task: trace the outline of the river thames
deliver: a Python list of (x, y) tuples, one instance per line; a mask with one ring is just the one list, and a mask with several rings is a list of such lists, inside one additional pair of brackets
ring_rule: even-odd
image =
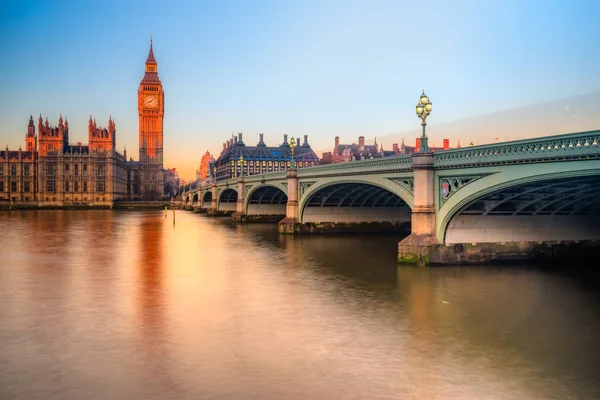
[(0, 399), (500, 399), (600, 399), (600, 281), (591, 271), (566, 265), (557, 269), (517, 266), (413, 268), (396, 266), (397, 237), (368, 235), (284, 237), (277, 234), (275, 225), (234, 225), (225, 220), (177, 210), (175, 226), (171, 210), (165, 219), (164, 212), (74, 211), (0, 211)]

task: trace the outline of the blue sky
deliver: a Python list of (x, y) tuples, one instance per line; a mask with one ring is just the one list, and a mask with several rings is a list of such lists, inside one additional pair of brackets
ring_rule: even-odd
[[(267, 144), (279, 143), (283, 134), (309, 135), (309, 142), (318, 151), (330, 149), (337, 134), (345, 142), (356, 141), (357, 136), (397, 137), (420, 126), (413, 108), (423, 88), (434, 102), (429, 128), (446, 123), (600, 90), (600, 2), (594, 1), (365, 1), (214, 1), (209, 2), (7, 1), (0, 2), (0, 40), (2, 55), (0, 66), (0, 147), (16, 148), (23, 144), (29, 114), (47, 116), (55, 126), (60, 112), (69, 119), (71, 141), (87, 142), (87, 121), (91, 113), (103, 127), (112, 113), (117, 123), (117, 146), (137, 158), (138, 131), (137, 94), (151, 35), (165, 91), (165, 166), (177, 167), (185, 178), (191, 178), (204, 150), (218, 154), (222, 144), (233, 132), (243, 131), (246, 143), (258, 142), (258, 133), (263, 131)], [(494, 139), (467, 131), (453, 133), (453, 140), (484, 142)], [(535, 117), (544, 125), (543, 113)]]

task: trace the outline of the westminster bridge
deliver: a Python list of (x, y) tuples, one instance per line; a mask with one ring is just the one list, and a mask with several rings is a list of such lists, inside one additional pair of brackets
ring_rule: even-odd
[(416, 263), (447, 264), (530, 258), (534, 256), (554, 256), (567, 248), (578, 252), (595, 248), (600, 235), (600, 131), (583, 132), (469, 147), (429, 153), (419, 153), (325, 165), (265, 174), (239, 177), (198, 187), (183, 194), (182, 199), (186, 208), (212, 215), (231, 215), (237, 221), (264, 220), (278, 220), (280, 233), (336, 232), (354, 230), (406, 229), (410, 235), (399, 244), (399, 262)]

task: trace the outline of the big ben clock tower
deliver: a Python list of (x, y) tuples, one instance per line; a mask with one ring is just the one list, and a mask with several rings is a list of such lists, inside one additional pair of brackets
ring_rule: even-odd
[(152, 39), (151, 40), (149, 53), (145, 65), (145, 74), (140, 84), (138, 96), (139, 130), (140, 189), (141, 199), (156, 200), (161, 199), (164, 193), (163, 170), (163, 128), (164, 106), (164, 92), (157, 71), (157, 63), (153, 54)]

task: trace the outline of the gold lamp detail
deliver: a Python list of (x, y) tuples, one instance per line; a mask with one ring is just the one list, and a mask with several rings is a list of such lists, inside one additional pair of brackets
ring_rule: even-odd
[(241, 176), (243, 177), (243, 166), (244, 160), (242, 155), (240, 155), (240, 157), (237, 162), (239, 167)]
[(423, 132), (420, 141), (420, 145), (419, 152), (429, 152), (427, 141), (427, 137), (425, 133), (426, 121), (432, 110), (432, 104), (430, 100), (423, 90), (421, 97), (420, 95), (419, 101), (416, 106), (416, 113), (418, 117), (422, 120), (421, 124), (423, 128)]
[(291, 140), (290, 140), (291, 158), (290, 162), (290, 166), (293, 170), (295, 168), (295, 164), (294, 151), (296, 144), (294, 137), (292, 136)]

